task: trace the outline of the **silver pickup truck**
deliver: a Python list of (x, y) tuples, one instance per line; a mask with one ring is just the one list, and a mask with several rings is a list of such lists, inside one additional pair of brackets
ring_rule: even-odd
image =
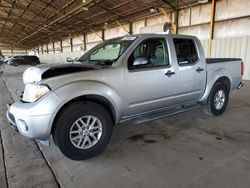
[(64, 155), (73, 160), (83, 160), (97, 155), (103, 150), (110, 140), (113, 126), (128, 120), (137, 123), (148, 121), (200, 107), (204, 110), (206, 114), (218, 116), (224, 112), (227, 106), (231, 90), (242, 87), (243, 64), (241, 59), (206, 59), (201, 43), (196, 37), (179, 35), (151, 34), (143, 34), (120, 37), (105, 41), (90, 50), (78, 59), (78, 64), (43, 65), (29, 68), (23, 74), (25, 89), (20, 101), (9, 106), (7, 117), (11, 125), (24, 136), (45, 141), (52, 135), (55, 143)]

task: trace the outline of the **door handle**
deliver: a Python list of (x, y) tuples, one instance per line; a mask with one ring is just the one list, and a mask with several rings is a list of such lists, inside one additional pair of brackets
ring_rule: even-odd
[(174, 72), (173, 72), (170, 70), (165, 73), (165, 75), (169, 77), (170, 77), (176, 73)]
[(204, 71), (204, 69), (199, 67), (195, 70), (199, 73), (202, 71)]

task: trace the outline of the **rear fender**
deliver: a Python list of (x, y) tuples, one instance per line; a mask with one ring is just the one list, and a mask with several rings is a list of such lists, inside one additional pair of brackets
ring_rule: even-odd
[[(220, 78), (227, 78), (230, 82), (230, 86), (231, 84), (233, 79), (230, 73), (230, 72), (225, 69), (221, 68), (222, 69), (219, 69), (215, 71), (214, 70), (212, 74), (209, 74), (208, 72), (207, 81), (206, 87), (205, 91), (202, 96), (199, 100), (200, 103), (206, 103), (207, 100), (214, 85)], [(230, 89), (231, 91), (231, 88)]]

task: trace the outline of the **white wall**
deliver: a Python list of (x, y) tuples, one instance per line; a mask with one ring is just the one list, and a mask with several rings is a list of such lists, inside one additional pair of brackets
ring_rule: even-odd
[(8, 48), (3, 48), (5, 49), (0, 49), (2, 53), (3, 56), (13, 56), (22, 55), (26, 55), (28, 52), (26, 50), (18, 49), (14, 49), (12, 50)]
[(84, 51), (74, 51), (72, 52), (55, 53), (53, 54), (38, 54), (39, 60), (40, 58), (41, 63), (46, 63), (50, 64), (57, 63), (69, 63), (66, 60), (67, 57), (70, 57), (74, 59), (75, 58), (82, 56), (84, 53)]
[(129, 34), (125, 31), (129, 31), (129, 25), (127, 24), (122, 26), (126, 29), (124, 29), (121, 27), (117, 27), (109, 28), (105, 30), (105, 39), (108, 39), (121, 36), (127, 35)]
[[(245, 36), (249, 35), (250, 21), (250, 9), (249, 11), (250, 4), (250, 0), (217, 0), (215, 16), (214, 38), (218, 39), (219, 38), (236, 37), (241, 36)], [(209, 39), (209, 26), (211, 10), (211, 3), (203, 4), (181, 10), (180, 9), (179, 16), (179, 34), (185, 34), (194, 35), (201, 39)]]
[[(242, 58), (244, 65), (245, 69), (244, 70), (244, 77), (242, 77), (246, 80), (250, 80), (250, 36), (246, 36), (244, 37), (235, 37), (231, 38), (215, 39), (212, 42), (212, 46), (211, 57), (216, 58)], [(206, 55), (208, 52), (208, 40), (201, 40), (204, 49)]]

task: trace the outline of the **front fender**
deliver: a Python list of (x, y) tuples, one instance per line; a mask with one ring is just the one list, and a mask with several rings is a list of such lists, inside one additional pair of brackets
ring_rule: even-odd
[(225, 70), (227, 69), (220, 68), (222, 69), (218, 69), (212, 72), (211, 70), (212, 73), (208, 72), (206, 88), (205, 91), (202, 96), (199, 100), (199, 102), (203, 103), (206, 102), (214, 85), (220, 78), (225, 77), (223, 78), (228, 78), (230, 82), (230, 86), (233, 80), (232, 76), (229, 71)]
[(114, 88), (111, 87), (106, 84), (100, 82), (92, 81), (78, 81), (80, 82), (76, 82), (70, 83), (54, 90), (54, 93), (58, 96), (59, 100), (60, 101), (55, 110), (54, 114), (57, 114), (58, 112), (62, 107), (64, 105), (70, 101), (76, 98), (88, 95), (94, 95), (98, 96), (103, 97), (107, 100), (113, 105), (115, 112), (115, 123), (119, 123), (118, 122), (121, 116), (121, 111), (122, 103), (121, 99), (119, 95)]

